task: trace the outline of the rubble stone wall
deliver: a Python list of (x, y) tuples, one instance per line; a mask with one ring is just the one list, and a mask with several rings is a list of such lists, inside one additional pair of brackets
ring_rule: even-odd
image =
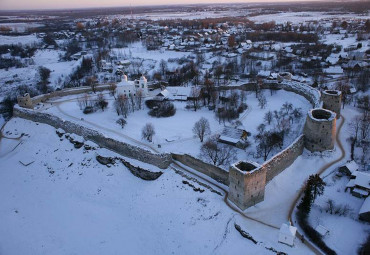
[(229, 185), (229, 172), (225, 170), (215, 166), (207, 163), (199, 159), (193, 157), (187, 154), (176, 154), (172, 153), (172, 158), (177, 161), (208, 176), (217, 181), (223, 184), (228, 185)]
[(13, 111), (14, 116), (50, 125), (56, 128), (60, 128), (64, 130), (69, 133), (74, 133), (83, 137), (87, 140), (91, 140), (100, 146), (106, 148), (124, 156), (138, 160), (146, 163), (151, 164), (163, 169), (167, 168), (171, 164), (172, 160), (170, 154), (157, 154), (133, 145), (104, 136), (103, 134), (97, 131), (75, 123), (67, 120), (64, 120), (54, 115), (23, 108), (16, 105)]

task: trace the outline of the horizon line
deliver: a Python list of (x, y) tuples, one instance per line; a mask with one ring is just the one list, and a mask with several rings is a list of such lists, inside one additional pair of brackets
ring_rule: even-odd
[(57, 8), (59, 7), (53, 8), (36, 8), (14, 9), (4, 9), (0, 10), (0, 13), (8, 12), (33, 11), (62, 11), (85, 10), (103, 9), (118, 8), (131, 8), (154, 7), (160, 7), (183, 6), (187, 6), (192, 7), (190, 6), (213, 5), (231, 5), (235, 4), (246, 5), (250, 4), (254, 5), (263, 4), (289, 4), (296, 3), (300, 4), (309, 3), (319, 3), (317, 2), (325, 3), (325, 2), (329, 3), (333, 3), (337, 2), (337, 3), (360, 2), (367, 2), (367, 0), (348, 0), (350, 1), (342, 0), (335, 0), (331, 1), (325, 0), (302, 0), (304, 1), (298, 0), (265, 0), (261, 1), (255, 0), (250, 1), (246, 0), (249, 2), (224, 2), (216, 3), (218, 2), (202, 3), (188, 3), (166, 4), (143, 4), (133, 5), (129, 4), (125, 5), (100, 6), (84, 7), (75, 7)]

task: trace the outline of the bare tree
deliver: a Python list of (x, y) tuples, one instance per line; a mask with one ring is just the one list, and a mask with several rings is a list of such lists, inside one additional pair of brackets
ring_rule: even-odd
[(110, 95), (114, 97), (115, 100), (116, 98), (116, 85), (112, 83), (112, 84), (109, 85), (109, 87)]
[(245, 103), (246, 97), (247, 99), (246, 91), (242, 90), (240, 92), (240, 101), (242, 104)]
[(123, 130), (124, 127), (127, 123), (125, 119), (123, 118), (121, 118), (117, 120), (116, 123), (120, 125)]
[(214, 166), (228, 165), (232, 162), (236, 160), (236, 150), (234, 147), (224, 144), (219, 143), (217, 142), (218, 138), (217, 135), (215, 135), (211, 137), (202, 145), (200, 153), (200, 157), (206, 160), (211, 162)]
[(160, 68), (161, 75), (165, 77), (166, 73), (168, 69), (168, 67), (167, 62), (163, 59), (162, 58), (159, 64), (159, 68)]
[(264, 119), (268, 124), (269, 125), (270, 125), (273, 119), (273, 113), (270, 111), (266, 112), (266, 113), (264, 117)]
[(273, 149), (277, 147), (281, 147), (283, 142), (283, 136), (276, 132), (265, 131), (265, 125), (261, 124), (258, 128), (259, 133), (255, 136), (255, 140), (257, 144), (257, 152), (258, 154), (263, 156), (264, 160), (267, 160), (268, 155), (272, 152)]
[(144, 94), (142, 90), (141, 89), (137, 90), (137, 91), (135, 95), (135, 101), (136, 107), (139, 109), (137, 110), (141, 110), (143, 105), (143, 100)]
[(223, 67), (220, 65), (216, 67), (214, 71), (214, 75), (217, 81), (217, 85), (221, 84), (220, 83), (220, 79), (223, 73)]
[(127, 96), (124, 94), (119, 94), (117, 98), (114, 103), (114, 106), (117, 113), (117, 115), (123, 115), (126, 119), (129, 112), (129, 104)]
[(215, 108), (217, 102), (218, 96), (218, 92), (215, 90), (213, 90), (210, 94), (210, 99), (212, 103), (212, 104)]
[(261, 93), (259, 93), (257, 98), (258, 98), (259, 105), (261, 109), (264, 109), (267, 103), (266, 97)]
[(136, 108), (135, 107), (135, 96), (133, 94), (129, 94), (130, 104), (131, 102), (131, 108), (132, 112), (134, 112)]
[(199, 87), (192, 87), (191, 90), (190, 95), (188, 99), (188, 105), (196, 111), (200, 108), (200, 94), (201, 92)]
[(152, 142), (152, 139), (155, 134), (155, 130), (153, 124), (149, 123), (148, 123), (143, 127), (142, 132), (142, 139), (144, 139), (150, 142)]
[(229, 100), (229, 102), (232, 107), (236, 107), (239, 101), (239, 93), (237, 91), (233, 90), (230, 95)]
[(202, 141), (203, 143), (204, 138), (206, 135), (210, 135), (211, 132), (209, 122), (206, 118), (202, 117), (201, 118), (201, 119), (195, 123), (193, 129), (192, 129), (194, 134), (199, 137), (201, 143)]
[(286, 102), (282, 105), (281, 109), (285, 115), (289, 115), (292, 110), (293, 112), (293, 105), (291, 103), (287, 102)]
[(99, 93), (97, 97), (96, 105), (103, 111), (104, 111), (104, 109), (108, 106), (108, 102), (105, 99), (104, 95), (101, 93)]
[(97, 83), (96, 77), (94, 76), (90, 76), (86, 78), (86, 85), (91, 87), (92, 91), (95, 93), (96, 93)]
[(81, 110), (85, 109), (88, 106), (92, 106), (90, 105), (91, 103), (91, 99), (89, 95), (88, 94), (84, 94), (83, 96), (78, 98), (77, 101), (77, 103), (80, 109)]

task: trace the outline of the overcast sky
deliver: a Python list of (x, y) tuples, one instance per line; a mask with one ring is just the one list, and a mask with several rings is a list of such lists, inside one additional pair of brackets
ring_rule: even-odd
[(206, 3), (229, 3), (265, 2), (276, 2), (299, 1), (304, 1), (302, 0), (230, 0), (173, 0), (0, 0), (0, 10), (12, 10), (35, 9), (50, 9), (73, 8), (79, 8), (100, 7), (123, 6), (127, 6), (150, 5), (173, 4), (183, 4)]

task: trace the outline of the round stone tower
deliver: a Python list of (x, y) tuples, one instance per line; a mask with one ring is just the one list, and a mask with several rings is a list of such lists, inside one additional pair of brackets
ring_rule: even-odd
[(17, 98), (17, 102), (20, 107), (33, 109), (33, 104), (29, 94), (27, 93), (22, 96), (18, 96)]
[(336, 118), (339, 119), (340, 117), (341, 103), (341, 99), (342, 95), (341, 91), (335, 90), (326, 90), (321, 93), (321, 99), (323, 103), (323, 108), (334, 112), (336, 113)]
[(335, 136), (336, 130), (336, 113), (329, 110), (316, 108), (309, 111), (306, 120), (303, 133), (305, 137), (305, 148), (311, 151), (311, 152), (318, 151), (332, 150), (334, 147)]

